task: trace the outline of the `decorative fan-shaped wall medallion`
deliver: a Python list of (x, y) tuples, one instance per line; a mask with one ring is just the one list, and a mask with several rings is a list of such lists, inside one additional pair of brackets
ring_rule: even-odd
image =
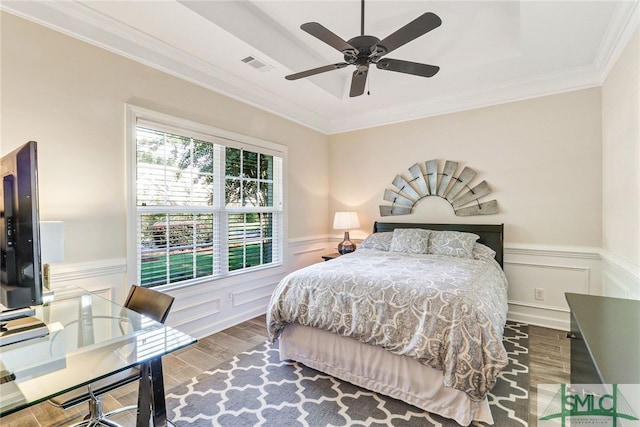
[(396, 189), (385, 189), (384, 200), (391, 202), (390, 206), (380, 205), (380, 216), (390, 216), (411, 214), (416, 203), (424, 197), (437, 196), (447, 200), (451, 205), (456, 216), (490, 215), (499, 213), (496, 199), (480, 203), (481, 198), (491, 193), (491, 189), (485, 180), (471, 188), (469, 184), (476, 177), (476, 172), (465, 166), (457, 176), (458, 162), (452, 161), (445, 161), (442, 172), (439, 172), (438, 159), (424, 162), (424, 166), (418, 163), (409, 168), (410, 180), (398, 174), (392, 183)]

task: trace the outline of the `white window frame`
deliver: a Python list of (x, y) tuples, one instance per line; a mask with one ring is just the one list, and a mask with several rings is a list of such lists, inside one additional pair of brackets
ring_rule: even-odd
[[(287, 180), (287, 147), (273, 142), (216, 128), (211, 126), (129, 104), (125, 104), (125, 123), (127, 207), (127, 274), (129, 283), (138, 283), (140, 276), (140, 269), (138, 248), (136, 186), (137, 153), (136, 149), (137, 141), (136, 128), (139, 123), (152, 123), (155, 129), (164, 129), (172, 133), (183, 129), (187, 135), (209, 140), (216, 140), (226, 146), (271, 154), (282, 159), (282, 193), (281, 198), (282, 208), (281, 212), (282, 222), (280, 231), (281, 237), (277, 243), (280, 256), (280, 262), (232, 271), (225, 268), (216, 276), (209, 276), (191, 279), (175, 283), (154, 286), (154, 289), (163, 290), (176, 289), (206, 282), (214, 282), (223, 286), (229, 283), (237, 282), (240, 276), (245, 277), (249, 275), (256, 278), (265, 277), (285, 273), (288, 255), (285, 251), (287, 238), (287, 212), (286, 208)], [(244, 209), (226, 208), (223, 201), (218, 211), (225, 215), (229, 213), (246, 212)], [(218, 232), (224, 236), (227, 230), (222, 227)], [(226, 245), (221, 245), (221, 250), (226, 251)], [(259, 207), (251, 211), (260, 211)], [(223, 179), (220, 185), (224, 185)]]

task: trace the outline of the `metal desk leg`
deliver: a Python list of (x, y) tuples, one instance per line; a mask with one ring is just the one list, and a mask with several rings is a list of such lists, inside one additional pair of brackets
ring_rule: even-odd
[(166, 427), (167, 425), (166, 403), (163, 377), (162, 362), (161, 357), (159, 357), (150, 362), (151, 382), (151, 390), (152, 394), (151, 401), (152, 416), (153, 426), (158, 427)]
[(150, 418), (154, 427), (167, 427), (166, 405), (161, 358), (157, 358), (141, 365), (141, 378), (139, 383), (138, 404), (138, 410), (136, 427), (149, 427)]
[(139, 382), (138, 397), (137, 416), (136, 427), (149, 427), (149, 423), (151, 412), (151, 390), (150, 369), (149, 362), (140, 365), (141, 375)]

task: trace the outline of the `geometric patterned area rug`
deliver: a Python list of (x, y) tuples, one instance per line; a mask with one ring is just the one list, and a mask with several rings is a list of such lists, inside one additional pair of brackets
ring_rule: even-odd
[[(403, 402), (359, 387), (291, 361), (280, 362), (278, 349), (266, 342), (251, 350), (237, 355), (230, 360), (170, 390), (166, 395), (168, 419), (180, 427), (244, 427), (267, 426), (272, 427), (381, 426), (459, 427), (456, 422), (429, 413)], [(529, 376), (528, 325), (508, 321), (503, 341), (509, 355), (509, 364), (500, 374), (496, 385), (488, 396), (495, 426), (527, 426), (529, 413)], [(472, 426), (484, 426), (480, 422)]]

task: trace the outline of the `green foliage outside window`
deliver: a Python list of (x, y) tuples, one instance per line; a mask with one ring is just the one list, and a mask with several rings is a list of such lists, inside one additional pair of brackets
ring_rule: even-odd
[[(143, 286), (153, 286), (221, 274), (221, 258), (227, 257), (226, 269), (233, 271), (273, 263), (274, 213), (249, 209), (274, 207), (274, 156), (232, 147), (217, 148), (214, 143), (138, 127), (137, 132), (137, 204), (139, 211), (139, 231), (141, 282)], [(222, 179), (224, 183), (224, 195), (216, 196), (216, 187)], [(224, 175), (218, 166), (220, 155), (224, 155)], [(224, 206), (216, 206), (216, 197), (224, 200)], [(216, 230), (226, 230), (226, 237), (218, 236)], [(225, 213), (225, 209), (241, 209), (244, 211)]]

